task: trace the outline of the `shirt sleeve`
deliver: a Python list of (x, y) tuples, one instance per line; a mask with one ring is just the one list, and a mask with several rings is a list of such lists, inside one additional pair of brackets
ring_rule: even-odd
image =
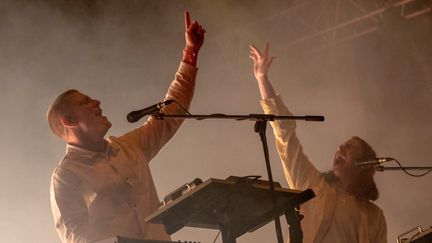
[[(296, 135), (295, 128), (296, 130), (296, 122), (293, 120), (275, 120), (277, 121), (270, 122), (276, 139), (276, 147), (278, 151), (289, 187), (293, 189), (304, 190), (310, 188), (317, 192), (326, 182), (321, 174), (312, 164), (308, 158), (303, 152), (303, 149)], [(279, 95), (269, 99), (261, 100), (261, 106), (266, 114), (283, 115), (288, 116), (292, 115), (284, 104)]]
[(92, 242), (106, 238), (107, 237), (92, 229), (91, 225), (88, 224), (88, 213), (86, 205), (81, 192), (79, 180), (71, 173), (66, 170), (57, 167), (52, 177), (50, 192), (52, 210), (54, 218), (56, 229), (61, 239), (62, 243), (87, 243)]
[[(138, 149), (134, 152), (143, 153), (149, 162), (159, 151), (174, 135), (179, 128), (183, 121), (182, 119), (174, 119), (158, 120), (152, 116), (143, 124), (143, 125), (118, 138), (122, 140), (131, 148)], [(184, 109), (189, 108), (193, 95), (194, 91), (197, 68), (182, 61), (178, 70), (165, 96), (165, 101), (170, 99), (177, 101), (166, 106), (162, 109), (162, 113), (167, 114), (174, 114), (178, 115), (187, 113)]]

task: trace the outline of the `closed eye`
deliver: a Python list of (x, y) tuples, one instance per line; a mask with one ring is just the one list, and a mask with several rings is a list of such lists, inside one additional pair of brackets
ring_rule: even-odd
[(80, 105), (84, 105), (90, 103), (91, 100), (90, 97), (86, 96), (79, 102)]

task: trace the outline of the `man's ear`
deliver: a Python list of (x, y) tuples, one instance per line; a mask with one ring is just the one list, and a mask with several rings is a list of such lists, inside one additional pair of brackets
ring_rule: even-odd
[(74, 118), (70, 115), (65, 115), (61, 117), (61, 122), (64, 127), (72, 127), (76, 126), (77, 123)]

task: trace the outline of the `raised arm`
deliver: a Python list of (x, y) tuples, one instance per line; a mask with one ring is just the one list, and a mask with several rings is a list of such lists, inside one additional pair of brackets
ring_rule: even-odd
[(264, 52), (262, 54), (254, 45), (250, 45), (250, 57), (254, 63), (253, 68), (255, 77), (258, 82), (259, 90), (260, 90), (261, 98), (264, 99), (272, 98), (276, 96), (274, 89), (268, 78), (268, 72), (273, 61), (276, 57), (269, 57), (269, 45), (270, 44), (266, 43), (264, 48)]
[[(198, 53), (204, 42), (205, 29), (195, 20), (191, 21), (189, 13), (185, 12), (184, 20), (185, 24), (185, 46), (181, 63), (175, 75), (175, 79), (171, 83), (165, 96), (164, 100), (173, 100), (177, 101), (161, 109), (164, 114), (184, 114), (185, 112), (181, 107), (188, 109), (192, 100), (195, 84), (195, 79), (197, 70), (196, 66), (197, 62)], [(149, 162), (158, 152), (174, 135), (184, 120), (176, 119), (157, 120), (151, 116), (142, 126), (120, 137), (126, 141), (131, 149), (138, 149), (139, 153), (143, 152)], [(177, 104), (178, 102), (181, 106)]]
[(204, 41), (205, 30), (195, 19), (191, 24), (190, 16), (187, 10), (184, 15), (185, 21), (185, 47), (183, 53), (183, 57), (182, 61), (190, 64), (196, 66), (197, 59), (198, 53)]
[[(276, 140), (276, 145), (284, 170), (285, 175), (290, 188), (303, 190), (311, 187), (315, 191), (323, 185), (324, 181), (321, 175), (311, 163), (307, 157), (303, 152), (303, 149), (295, 133), (296, 126), (296, 122), (292, 120), (278, 120), (271, 123)], [(285, 115), (292, 115), (283, 103), (281, 98), (277, 95), (268, 78), (268, 71), (275, 57), (269, 57), (269, 45), (267, 42), (262, 53), (255, 46), (251, 45), (250, 57), (254, 62), (254, 75), (257, 80), (262, 99), (261, 104), (263, 109), (266, 114)]]

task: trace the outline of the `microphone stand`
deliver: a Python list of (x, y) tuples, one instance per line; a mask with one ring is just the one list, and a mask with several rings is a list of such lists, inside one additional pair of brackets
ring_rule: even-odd
[[(268, 146), (266, 138), (266, 129), (268, 121), (281, 120), (293, 120), (316, 121), (324, 121), (324, 116), (279, 116), (268, 114), (260, 114), (238, 115), (213, 114), (207, 115), (168, 115), (158, 112), (152, 115), (158, 120), (171, 119), (194, 119), (198, 120), (211, 119), (221, 119), (244, 120), (248, 120), (255, 121), (254, 131), (260, 135), (261, 140), (263, 147), (266, 165), (266, 168), (270, 185), (270, 189), (272, 194), (273, 208), (275, 208), (277, 203), (276, 200), (276, 194), (274, 188), (274, 184), (271, 169), (269, 155)], [(284, 243), (283, 238), (281, 226), (279, 218), (276, 215), (275, 220), (276, 235), (279, 243)], [(302, 233), (301, 227), (295, 235), (290, 235), (290, 242), (295, 243), (302, 243)], [(301, 218), (298, 219), (298, 225), (300, 222)], [(236, 242), (234, 238), (233, 243)]]
[(432, 170), (432, 167), (391, 167), (377, 166), (376, 169), (376, 171), (380, 171), (380, 172), (388, 170)]

